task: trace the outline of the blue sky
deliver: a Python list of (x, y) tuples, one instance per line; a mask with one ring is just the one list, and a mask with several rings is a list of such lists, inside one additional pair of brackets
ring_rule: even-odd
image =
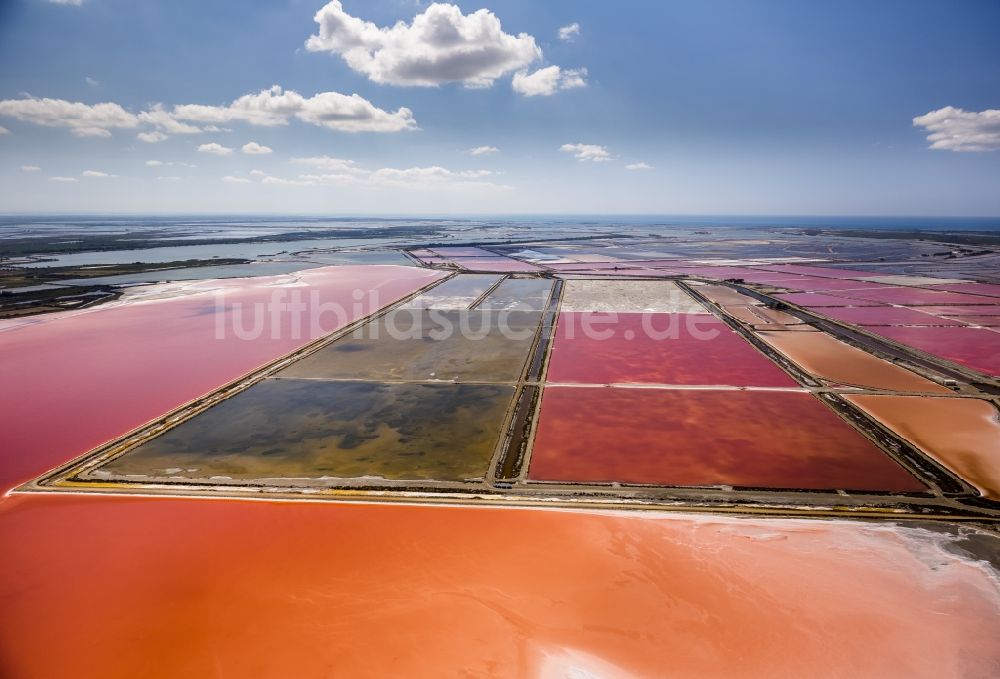
[(589, 3), (576, 1), (484, 0), (437, 6), (406, 0), (280, 1), (0, 0), (0, 211), (404, 213), (571, 213), (1000, 215), (1000, 3), (760, 1), (726, 0)]

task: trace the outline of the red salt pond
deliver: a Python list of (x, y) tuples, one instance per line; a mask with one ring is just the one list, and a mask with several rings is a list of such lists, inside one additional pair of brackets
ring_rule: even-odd
[(822, 314), (831, 318), (852, 324), (864, 326), (910, 325), (921, 326), (958, 326), (962, 323), (903, 307), (882, 306), (878, 307), (829, 307), (823, 309)]
[(876, 334), (916, 348), (930, 354), (965, 366), (988, 375), (1000, 376), (1000, 333), (985, 328), (967, 327), (879, 327), (867, 329), (871, 334)]
[(972, 306), (956, 305), (946, 306), (919, 306), (911, 307), (917, 310), (937, 315), (948, 316), (962, 316), (967, 315), (988, 316), (1000, 316), (1000, 305), (978, 305)]
[(779, 293), (772, 296), (783, 301), (795, 304), (804, 307), (842, 307), (850, 305), (859, 306), (880, 306), (881, 302), (877, 302), (849, 299), (843, 297), (828, 295), (820, 293)]
[(835, 278), (856, 278), (867, 277), (873, 275), (871, 272), (856, 270), (830, 268), (805, 265), (786, 264), (784, 265), (769, 265), (763, 269), (774, 272), (787, 273), (792, 273), (822, 277)]
[(992, 315), (987, 315), (983, 316), (959, 316), (954, 320), (958, 320), (968, 324), (979, 325), (987, 327), (1000, 327), (1000, 316)]
[[(996, 302), (993, 298), (943, 290), (932, 290), (920, 288), (900, 286), (883, 286), (885, 287), (860, 290), (843, 291), (835, 294), (853, 300), (860, 300), (893, 304), (914, 305), (943, 305), (992, 304)], [(854, 305), (862, 305), (857, 302), (847, 302)]]
[(538, 428), (531, 454), (529, 478), (540, 481), (609, 482), (685, 486), (727, 485), (748, 487), (896, 491), (922, 491), (923, 485), (810, 394), (789, 392), (616, 388), (545, 387)]
[(858, 395), (846, 397), (851, 401), (977, 488), (983, 496), (1000, 501), (1000, 423), (997, 408), (987, 401), (963, 398), (937, 398), (884, 395)]
[(770, 283), (776, 287), (781, 287), (804, 291), (833, 291), (863, 289), (877, 287), (881, 287), (877, 284), (847, 279), (822, 278), (816, 277), (802, 276), (795, 279), (784, 279)]
[(669, 313), (635, 313), (597, 314), (586, 312), (562, 312), (560, 316), (546, 379), (551, 382), (600, 384), (635, 383), (785, 387), (799, 386), (794, 380), (716, 317), (705, 314)]
[[(164, 288), (174, 290), (173, 296), (146, 289), (140, 298), (90, 310), (38, 317), (37, 321), (0, 332), (0, 484), (2, 491), (82, 454), (311, 341), (443, 277), (441, 273), (411, 267), (389, 266), (327, 267), (281, 276), (201, 282)], [(297, 300), (305, 306), (300, 314), (280, 307)], [(259, 332), (255, 332), (255, 320), (261, 320)]]
[(996, 284), (989, 284), (974, 282), (966, 283), (952, 283), (935, 285), (933, 289), (942, 289), (951, 291), (996, 297), (1000, 297), (1000, 285)]
[(8, 677), (96, 679), (202, 677), (311, 678), (328, 677), (645, 677), (778, 679), (823, 676), (934, 678), (995, 676), (1000, 662), (1000, 591), (990, 566), (963, 555), (947, 534), (920, 527), (825, 520), (762, 519), (658, 514), (417, 506), (203, 501), (161, 498), (21, 496), (0, 503), (0, 666)]

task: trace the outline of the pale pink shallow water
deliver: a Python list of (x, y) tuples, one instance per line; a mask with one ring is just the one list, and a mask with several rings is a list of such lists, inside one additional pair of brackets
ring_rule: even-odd
[(838, 521), (734, 518), (685, 515), (324, 503), (279, 503), (88, 496), (17, 496), (0, 502), (0, 666), (5, 677), (29, 678), (208, 677), (669, 677), (676, 679), (821, 677), (980, 678), (1000, 676), (1000, 592), (994, 570), (947, 549), (948, 537), (920, 528)]
[[(444, 274), (416, 268), (395, 266), (325, 267), (281, 276), (202, 282), (159, 288), (173, 293), (143, 290), (142, 297), (96, 309), (41, 317), (30, 323), (0, 327), (0, 491), (24, 481), (151, 420), (311, 341), (441, 278)], [(268, 312), (260, 336), (251, 341), (240, 338), (234, 328), (235, 304), (243, 305), (243, 331), (253, 330), (253, 305), (293, 301), (295, 293), (307, 309), (296, 329), (293, 313), (279, 311), (273, 333)], [(220, 315), (216, 306), (221, 298), (228, 309)], [(220, 319), (224, 330), (222, 339), (216, 336)], [(332, 311), (334, 303), (345, 311), (341, 315)]]
[(1000, 376), (1000, 334), (989, 329), (972, 327), (901, 327), (871, 327), (866, 329), (870, 332), (916, 348), (928, 353), (968, 367), (988, 375)]

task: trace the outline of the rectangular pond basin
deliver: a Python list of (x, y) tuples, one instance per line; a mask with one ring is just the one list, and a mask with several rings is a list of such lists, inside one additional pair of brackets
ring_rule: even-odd
[(295, 363), (279, 373), (280, 377), (383, 380), (433, 380), (491, 382), (514, 382), (518, 380), (531, 347), (542, 312), (534, 311), (457, 311), (398, 309), (372, 321), (357, 330)]
[(956, 292), (960, 292), (997, 298), (1000, 298), (1000, 284), (992, 284), (973, 282), (962, 282), (960, 283), (952, 283), (936, 286), (938, 288)]
[(913, 309), (927, 313), (950, 317), (958, 317), (967, 315), (978, 316), (1000, 316), (1000, 305), (996, 304), (989, 305), (946, 305), (914, 306)]
[(486, 257), (482, 258), (463, 258), (452, 260), (452, 262), (469, 271), (496, 272), (512, 272), (527, 273), (541, 271), (539, 267), (529, 263), (506, 257)]
[[(0, 332), (0, 413), (0, 492), (84, 453), (299, 348), (312, 341), (440, 279), (441, 273), (410, 267), (376, 266), (368, 267), (324, 267), (292, 275), (187, 283), (184, 294), (170, 295), (165, 287), (157, 297), (129, 297), (115, 304), (84, 311), (37, 317), (31, 324)], [(255, 313), (293, 301), (297, 298), (307, 306), (304, 315)], [(58, 378), (38, 379), (47, 374)]]
[(849, 279), (822, 278), (805, 276), (794, 279), (785, 279), (769, 283), (773, 286), (806, 292), (820, 292), (865, 289), (880, 287), (876, 284)]
[(781, 330), (797, 330), (810, 331), (814, 328), (800, 319), (786, 312), (760, 305), (729, 305), (722, 307), (726, 312), (744, 323), (758, 329)]
[(745, 295), (732, 288), (722, 285), (707, 284), (693, 286), (694, 290), (702, 295), (709, 300), (721, 306), (732, 305), (758, 305), (763, 303), (750, 296)]
[(569, 387), (547, 387), (543, 395), (537, 432), (530, 457), (529, 480), (592, 483), (613, 482), (677, 486), (733, 486), (754, 488), (879, 491), (923, 491), (925, 486), (809, 393), (793, 392)]
[(891, 306), (878, 306), (876, 307), (831, 307), (823, 309), (822, 314), (830, 318), (854, 325), (865, 326), (958, 326), (962, 323), (905, 307)]
[(503, 281), (476, 305), (476, 310), (532, 310), (539, 311), (544, 310), (551, 293), (553, 281), (548, 279), (532, 278), (519, 279), (509, 278)]
[(985, 315), (983, 316), (962, 316), (954, 318), (962, 323), (992, 328), (996, 327), (1000, 327), (1000, 316), (992, 315)]
[(595, 314), (580, 312), (561, 312), (546, 378), (549, 382), (595, 384), (636, 383), (781, 387), (797, 387), (797, 382), (715, 316), (700, 314), (641, 314), (637, 313)]
[(906, 439), (977, 488), (983, 496), (1000, 501), (1000, 413), (990, 402), (978, 399), (883, 395), (854, 395), (846, 398), (902, 437)]
[(491, 287), (497, 283), (501, 277), (497, 275), (483, 274), (461, 274), (456, 275), (408, 301), (404, 304), (402, 308), (437, 309), (449, 310), (454, 309), (467, 309)]
[(870, 332), (916, 348), (930, 354), (959, 364), (988, 375), (1000, 376), (1000, 333), (987, 328), (965, 327), (878, 327), (868, 328)]
[(576, 279), (565, 282), (561, 306), (562, 311), (605, 312), (709, 313), (706, 308), (671, 281), (617, 280), (597, 280)]
[(496, 253), (472, 246), (444, 246), (442, 247), (434, 247), (430, 249), (439, 256), (451, 258), (472, 257), (476, 258), (489, 257), (495, 257)]
[(883, 306), (883, 302), (861, 300), (819, 293), (804, 292), (802, 293), (779, 293), (772, 296), (777, 299), (807, 308), (818, 307), (874, 306)]
[(948, 388), (888, 361), (883, 360), (860, 349), (840, 341), (831, 336), (821, 332), (790, 333), (781, 331), (759, 331), (757, 335), (804, 370), (814, 376), (836, 384), (865, 388), (935, 393), (952, 393)]
[[(835, 294), (854, 300), (906, 305), (951, 305), (956, 304), (963, 305), (988, 304), (995, 303), (994, 298), (945, 290), (934, 290), (911, 287), (901, 287), (884, 286), (874, 289), (843, 291)], [(861, 305), (851, 301), (852, 305), (859, 306)]]
[(484, 477), (500, 433), (504, 416), (513, 393), (513, 387), (498, 385), (393, 384), (269, 378), (96, 469), (85, 478), (136, 481), (164, 479), (225, 483), (263, 479), (278, 485), (311, 485), (328, 478), (432, 479), (454, 481)]

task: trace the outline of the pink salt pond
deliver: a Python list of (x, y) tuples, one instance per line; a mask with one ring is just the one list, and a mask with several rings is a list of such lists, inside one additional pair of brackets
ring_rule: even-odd
[(893, 327), (871, 327), (868, 332), (888, 338), (988, 375), (1000, 376), (1000, 333), (987, 328), (968, 327)]
[(820, 293), (812, 293), (804, 292), (802, 293), (780, 293), (772, 295), (777, 299), (804, 307), (808, 308), (813, 307), (843, 307), (851, 305), (856, 306), (883, 306), (882, 302), (851, 299), (840, 296), (836, 296)]
[(883, 286), (885, 287), (860, 290), (843, 291), (836, 294), (858, 302), (848, 302), (853, 305), (861, 305), (860, 301), (907, 305), (961, 305), (992, 304), (996, 302), (994, 298), (944, 290), (897, 286)]
[[(442, 273), (410, 267), (390, 266), (346, 266), (320, 268), (287, 275), (196, 283), (143, 290), (140, 296), (95, 309), (39, 317), (35, 322), (0, 332), (0, 356), (17, 358), (0, 362), (0, 384), (5, 385), (0, 399), (0, 490), (13, 486), (123, 434), (310, 342), (444, 277)], [(295, 304), (303, 305), (300, 314), (290, 310)]]
[(855, 325), (868, 326), (895, 326), (899, 325), (926, 326), (961, 326), (960, 322), (941, 317), (904, 307), (885, 306), (875, 307), (829, 307), (823, 309), (822, 314), (831, 318)]

